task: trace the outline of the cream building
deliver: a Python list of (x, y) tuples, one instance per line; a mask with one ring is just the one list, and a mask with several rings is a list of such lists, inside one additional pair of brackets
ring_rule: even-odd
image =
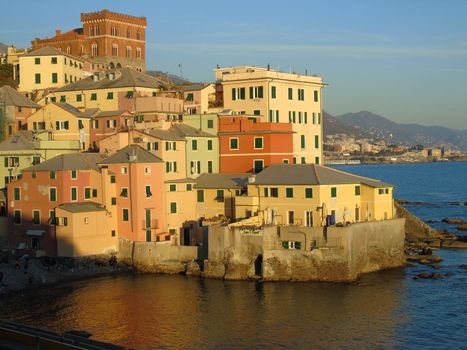
[(215, 88), (215, 84), (197, 84), (195, 85), (181, 86), (180, 89), (182, 91), (184, 100), (184, 109), (185, 113), (190, 114), (203, 114), (208, 112), (211, 107), (215, 104), (216, 99)]
[(223, 88), (223, 107), (238, 113), (256, 115), (260, 115), (263, 121), (280, 122), (288, 122), (293, 124), (294, 138), (294, 157), (296, 163), (309, 163), (322, 164), (323, 158), (322, 139), (323, 135), (322, 124), (322, 90), (325, 85), (320, 77), (280, 72), (272, 69), (247, 66), (214, 69), (216, 80)]
[(19, 56), (19, 69), (20, 73), (19, 86), (18, 91), (30, 94), (48, 89), (57, 89), (71, 83), (81, 80), (85, 75), (84, 67), (85, 61), (80, 58), (72, 56), (52, 47), (45, 47), (29, 52)]

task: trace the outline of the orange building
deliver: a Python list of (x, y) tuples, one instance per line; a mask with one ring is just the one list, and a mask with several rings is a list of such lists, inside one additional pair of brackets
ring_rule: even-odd
[(257, 173), (271, 164), (284, 163), (288, 164), (293, 162), (293, 133), (291, 124), (285, 123), (261, 122), (260, 116), (232, 115), (220, 115), (218, 125), (219, 147), (219, 163), (220, 173), (251, 172)]
[(33, 50), (46, 46), (51, 46), (56, 47), (69, 54), (87, 59), (93, 63), (94, 69), (128, 67), (141, 71), (145, 71), (145, 56), (146, 40), (145, 31), (147, 24), (146, 17), (139, 17), (116, 13), (105, 9), (99, 12), (81, 13), (82, 28), (79, 28), (62, 33), (61, 30), (57, 29), (54, 37), (43, 39), (36, 39), (31, 42)]

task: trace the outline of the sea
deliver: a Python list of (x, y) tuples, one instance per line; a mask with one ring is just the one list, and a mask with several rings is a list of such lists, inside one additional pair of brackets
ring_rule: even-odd
[[(353, 283), (273, 283), (221, 281), (174, 275), (125, 274), (72, 282), (0, 297), (0, 318), (14, 320), (55, 331), (86, 330), (96, 339), (111, 342), (136, 349), (417, 349), (467, 349), (467, 270), (460, 265), (467, 264), (467, 250), (442, 250), (435, 251), (445, 260), (437, 267), (417, 265), (366, 274)], [(441, 220), (446, 217), (467, 218), (467, 163), (426, 163), (420, 164), (359, 165), (336, 167), (342, 170), (388, 182), (396, 186), (395, 197), (421, 203), (407, 207), (424, 220), (432, 220), (434, 226), (455, 232), (455, 226), (443, 224)], [(413, 278), (421, 272), (435, 272), (450, 276), (437, 280)]]

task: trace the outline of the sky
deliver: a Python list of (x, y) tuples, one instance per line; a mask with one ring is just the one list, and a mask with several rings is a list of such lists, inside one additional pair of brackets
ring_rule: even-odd
[(174, 73), (192, 81), (214, 81), (213, 69), (218, 65), (222, 67), (244, 65), (268, 66), (288, 72), (316, 74), (322, 77), (327, 85), (323, 98), (325, 110), (333, 115), (366, 110), (382, 115), (396, 122), (446, 126), (457, 129), (467, 129), (467, 0), (352, 0), (296, 0), (292, 2), (283, 0), (237, 0), (233, 1), (189, 0), (166, 1), (154, 0), (110, 1), (55, 1), (23, 0), (5, 3), (0, 28), (0, 42), (26, 48), (34, 37), (52, 37), (56, 28), (67, 30), (80, 27), (80, 13), (107, 9), (147, 18), (147, 69)]

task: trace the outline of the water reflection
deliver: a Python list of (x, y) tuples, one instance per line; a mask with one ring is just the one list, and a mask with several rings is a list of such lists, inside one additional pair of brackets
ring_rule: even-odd
[(171, 276), (147, 275), (108, 277), (69, 284), (9, 298), (0, 304), (3, 315), (36, 325), (60, 331), (72, 329), (87, 329), (96, 338), (142, 349), (158, 348), (183, 349), (217, 349), (316, 348), (358, 348), (373, 347), (392, 348), (397, 327), (407, 319), (402, 316), (400, 301), (404, 299), (405, 282), (402, 269), (365, 276), (358, 284), (228, 282)]

